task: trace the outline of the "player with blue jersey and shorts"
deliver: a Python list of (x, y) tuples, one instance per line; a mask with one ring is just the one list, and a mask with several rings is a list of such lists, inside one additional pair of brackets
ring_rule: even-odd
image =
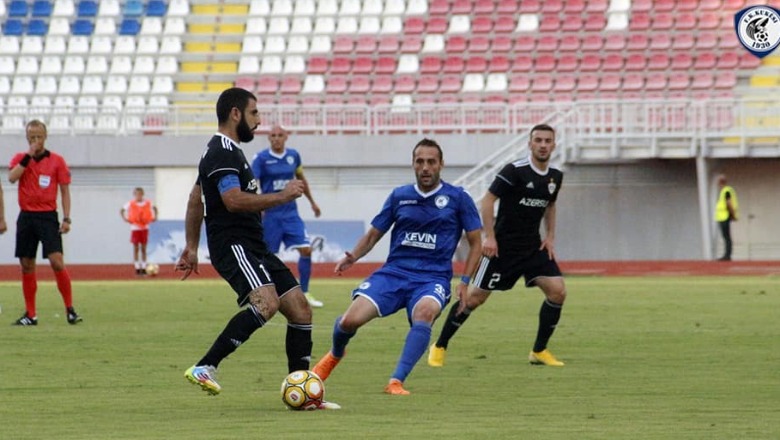
[[(410, 327), (401, 356), (385, 390), (387, 394), (402, 395), (409, 394), (402, 384), (425, 351), (431, 336), (431, 326), (449, 301), (453, 256), (464, 229), (470, 248), (464, 272), (468, 275), (475, 270), (481, 251), (481, 224), (475, 204), (465, 191), (440, 180), (440, 173), (443, 166), (443, 155), (440, 146), (434, 140), (422, 139), (413, 150), (413, 165), (417, 184), (401, 186), (393, 190), (378, 215), (373, 219), (369, 230), (336, 266), (335, 271), (340, 274), (369, 252), (392, 226), (390, 250), (385, 264), (357, 287), (352, 294), (352, 302), (345, 313), (337, 319), (334, 326), (332, 349), (314, 366), (313, 371), (325, 380), (344, 356), (346, 345), (360, 327), (377, 317), (385, 317), (405, 308)], [(470, 277), (464, 275), (456, 289), (459, 297), (464, 297)]]
[[(304, 183), (304, 194), (309, 201), (316, 218), (321, 215), (320, 209), (313, 199), (308, 183), (304, 175), (300, 155), (296, 150), (284, 147), (289, 133), (279, 124), (273, 126), (269, 134), (270, 147), (257, 153), (253, 158), (251, 167), (255, 177), (259, 182), (262, 193), (269, 194), (281, 191), (290, 180), (297, 179)], [(265, 210), (263, 216), (264, 238), (271, 252), (278, 253), (283, 242), (286, 248), (296, 249), (299, 253), (298, 268), (301, 287), (311, 307), (322, 307), (324, 303), (314, 298), (308, 290), (311, 273), (311, 245), (302, 220), (297, 209), (297, 202), (293, 201)]]

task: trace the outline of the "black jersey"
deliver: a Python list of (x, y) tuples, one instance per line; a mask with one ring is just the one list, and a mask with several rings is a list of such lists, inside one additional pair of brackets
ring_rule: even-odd
[(536, 250), (541, 245), (540, 228), (541, 221), (549, 204), (555, 202), (562, 183), (563, 174), (560, 170), (550, 167), (543, 173), (533, 167), (528, 157), (506, 165), (498, 174), (488, 190), (500, 199), (494, 229), (499, 248), (499, 254), (509, 253), (513, 254), (518, 253), (524, 254)]
[(260, 213), (252, 212), (229, 212), (223, 202), (218, 186), (221, 179), (227, 175), (237, 175), (241, 191), (252, 193), (258, 193), (258, 186), (246, 157), (238, 145), (229, 138), (218, 133), (211, 138), (200, 160), (199, 167), (198, 183), (201, 187), (205, 209), (205, 221), (208, 240), (210, 246), (227, 241), (232, 242), (234, 238), (250, 236), (261, 237), (263, 232)]

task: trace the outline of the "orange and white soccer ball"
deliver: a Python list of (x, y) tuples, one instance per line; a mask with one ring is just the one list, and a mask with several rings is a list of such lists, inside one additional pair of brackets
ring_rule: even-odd
[(299, 370), (291, 373), (283, 380), (281, 387), (281, 394), (282, 400), (289, 409), (296, 410), (310, 410), (317, 409), (322, 403), (324, 396), (324, 385), (322, 381), (316, 374), (311, 371), (305, 370)]
[(158, 275), (159, 271), (159, 265), (154, 263), (148, 263), (145, 269), (145, 273), (149, 276), (154, 276)]

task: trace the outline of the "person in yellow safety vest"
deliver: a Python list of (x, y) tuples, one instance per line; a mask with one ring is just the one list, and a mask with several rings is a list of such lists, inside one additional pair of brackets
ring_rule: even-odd
[(719, 194), (715, 210), (715, 220), (718, 224), (724, 241), (724, 253), (722, 257), (717, 260), (722, 261), (730, 261), (731, 257), (733, 244), (731, 238), (730, 227), (731, 221), (738, 221), (738, 202), (736, 193), (732, 187), (727, 184), (726, 175), (720, 174), (717, 179), (719, 190)]
[(122, 218), (131, 225), (131, 238), (130, 240), (133, 245), (133, 252), (135, 271), (136, 275), (141, 276), (145, 275), (146, 265), (147, 260), (146, 249), (149, 233), (149, 224), (157, 220), (157, 208), (153, 204), (151, 200), (144, 198), (144, 188), (136, 187), (133, 192), (134, 198), (125, 204), (120, 212)]

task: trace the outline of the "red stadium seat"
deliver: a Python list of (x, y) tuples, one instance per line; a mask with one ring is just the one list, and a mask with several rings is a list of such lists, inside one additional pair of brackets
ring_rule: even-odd
[(366, 105), (366, 101), (365, 96), (349, 96), (347, 100), (346, 104), (355, 105)]
[(279, 99), (277, 104), (281, 106), (295, 106), (298, 104), (296, 96), (281, 96)]
[(686, 73), (679, 72), (673, 74), (669, 77), (668, 88), (671, 90), (685, 90), (689, 88), (690, 82), (690, 76)]
[(551, 35), (542, 35), (539, 39), (536, 44), (536, 50), (540, 53), (553, 52), (558, 50), (558, 37)]
[(372, 53), (376, 50), (377, 44), (376, 39), (372, 36), (364, 36), (359, 38), (358, 39), (355, 48), (355, 53)]
[(678, 11), (693, 11), (697, 9), (699, 2), (698, 0), (678, 0), (675, 9)]
[(649, 49), (653, 50), (666, 50), (670, 48), (672, 43), (670, 33), (665, 32), (663, 33), (656, 33), (651, 37)]
[(512, 39), (507, 36), (496, 36), (492, 41), (490, 50), (494, 53), (505, 53), (510, 51), (512, 47)]
[(371, 88), (371, 82), (367, 76), (353, 76), (351, 81), (349, 83), (349, 93), (360, 94), (364, 94), (368, 92)]
[(601, 66), (601, 59), (599, 55), (595, 54), (587, 54), (582, 57), (580, 63), (580, 70), (590, 72), (599, 70)]
[(442, 78), (439, 90), (442, 93), (458, 93), (461, 89), (461, 76), (449, 75)]
[(576, 75), (567, 74), (565, 75), (559, 75), (556, 77), (553, 89), (555, 93), (564, 92), (568, 92), (573, 91), (576, 85)]
[(469, 40), (467, 52), (472, 53), (480, 53), (487, 52), (490, 48), (490, 40), (488, 37), (480, 36), (474, 36)]
[(404, 24), (404, 33), (408, 35), (417, 34), (422, 34), (425, 29), (425, 22), (423, 18), (417, 17), (408, 17)]
[(387, 53), (395, 53), (398, 51), (400, 42), (398, 36), (382, 36), (379, 42), (377, 49), (378, 53), (382, 54)]
[(252, 77), (242, 76), (235, 79), (234, 86), (238, 88), (242, 88), (250, 92), (254, 92), (256, 87), (256, 80)]
[(416, 84), (415, 78), (410, 75), (401, 75), (396, 78), (394, 85), (394, 89), (393, 92), (397, 94), (406, 94), (411, 93), (415, 90)]
[(567, 34), (561, 37), (558, 49), (562, 52), (575, 52), (579, 50), (581, 43), (580, 39), (577, 35)]
[(380, 57), (377, 61), (375, 71), (375, 73), (382, 74), (386, 73), (391, 74), (395, 72), (396, 68), (396, 59), (392, 57)]
[(631, 8), (633, 12), (646, 12), (651, 10), (653, 5), (653, 0), (633, 0), (631, 4)]
[(491, 32), (493, 28), (493, 22), (491, 18), (486, 16), (476, 16), (471, 21), (471, 32), (479, 34), (482, 34)]
[(442, 61), (440, 57), (434, 56), (425, 56), (420, 62), (420, 73), (429, 74), (437, 74), (441, 71), (442, 65)]
[(534, 68), (535, 72), (552, 72), (555, 68), (556, 62), (556, 58), (551, 55), (541, 55), (535, 59)]
[(527, 75), (515, 75), (511, 77), (508, 88), (509, 92), (521, 92), (526, 93), (530, 88), (530, 77)]
[(649, 39), (647, 35), (642, 33), (632, 33), (628, 39), (626, 48), (631, 51), (635, 50), (639, 50), (644, 51), (649, 45)]
[(439, 79), (435, 76), (427, 75), (421, 77), (417, 85), (416, 93), (434, 93), (438, 91), (439, 87)]
[(257, 85), (257, 94), (275, 94), (279, 88), (279, 80), (275, 77), (259, 77)]
[(745, 0), (724, 0), (723, 3), (723, 9), (730, 10), (737, 10), (743, 7), (745, 3)]
[[(673, 39), (672, 45), (672, 49), (676, 51), (680, 50), (684, 50), (686, 51), (692, 49), (696, 46), (696, 39), (695, 35), (691, 32), (676, 32)], [(701, 49), (698, 46), (697, 49)]]
[(435, 33), (441, 34), (445, 33), (448, 27), (448, 20), (443, 17), (433, 17), (427, 22), (426, 32), (430, 34), (432, 33), (437, 34)]
[(739, 62), (739, 68), (745, 70), (753, 70), (757, 68), (761, 65), (761, 60), (749, 53), (745, 53), (741, 55)]
[(624, 59), (622, 55), (616, 54), (608, 54), (603, 60), (602, 65), (602, 69), (606, 71), (619, 71), (623, 69), (624, 63)]
[(354, 40), (350, 37), (336, 37), (334, 41), (332, 49), (333, 53), (338, 53), (343, 54), (352, 52), (354, 48)]
[(586, 4), (586, 0), (567, 0), (565, 10), (568, 13), (581, 13), (585, 10)]
[[(674, 24), (674, 15), (670, 13), (659, 13), (657, 9), (653, 17), (652, 24), (652, 30), (656, 32), (659, 31), (665, 31), (673, 28)], [(657, 3), (655, 7), (657, 8)]]
[[(512, 0), (516, 9), (519, 3), (519, 10), (516, 12), (523, 13), (534, 13), (538, 12), (541, 8), (541, 2), (538, 0), (525, 0), (521, 2), (518, 2), (516, 0)], [(504, 0), (498, 7), (499, 12), (510, 12), (508, 11), (503, 11), (501, 6), (510, 0)]]
[(732, 33), (727, 33), (720, 36), (719, 42), (717, 46), (722, 49), (733, 49), (741, 46), (736, 35), (733, 31)]
[(619, 32), (617, 33), (612, 33), (608, 34), (605, 40), (604, 45), (604, 50), (609, 51), (623, 51), (626, 47), (626, 34), (623, 32)]
[(697, 23), (697, 20), (695, 15), (691, 13), (684, 13), (677, 16), (675, 20), (675, 25), (676, 31), (687, 30), (691, 30), (695, 28)]
[(312, 74), (322, 74), (327, 72), (329, 64), (327, 58), (323, 57), (311, 57), (308, 62), (307, 73)]
[(534, 77), (531, 87), (531, 92), (547, 92), (552, 90), (553, 84), (553, 80), (552, 76), (548, 75), (538, 76)]
[(466, 51), (467, 41), (465, 37), (461, 36), (450, 36), (446, 43), (445, 50), (448, 53), (462, 53)]
[(647, 57), (642, 53), (634, 53), (627, 56), (624, 68), (628, 71), (642, 71), (646, 69), (647, 63)]
[(490, 56), (487, 72), (492, 73), (501, 73), (509, 71), (510, 67), (510, 62), (508, 58), (503, 56), (495, 56), (491, 57)]
[(384, 105), (388, 105), (392, 102), (391, 101), (390, 95), (375, 95), (371, 97), (369, 101), (369, 105), (374, 106)]
[(719, 70), (725, 70), (736, 69), (739, 64), (739, 55), (734, 52), (725, 52), (719, 57), (717, 57), (716, 68)]
[(499, 104), (497, 103), (505, 104), (507, 101), (506, 96), (502, 94), (493, 94), (485, 96), (483, 102), (488, 103), (494, 103)]
[(609, 0), (590, 0), (586, 2), (586, 6), (585, 11), (593, 13), (602, 13), (606, 12), (609, 5)]
[(645, 31), (651, 29), (651, 19), (649, 14), (645, 12), (638, 12), (638, 10), (634, 9), (629, 22), (629, 31)]
[(593, 34), (586, 36), (582, 41), (581, 51), (585, 52), (600, 51), (604, 45), (604, 41), (602, 36), (597, 34)]
[(511, 16), (502, 16), (497, 17), (492, 30), (496, 33), (510, 33), (514, 32), (516, 25), (515, 19)]
[(526, 35), (522, 35), (516, 38), (514, 49), (515, 53), (526, 53), (531, 52), (535, 49), (536, 41), (534, 37)]
[[(699, 32), (697, 36), (695, 44), (698, 50), (707, 49), (712, 49), (718, 46), (718, 35), (714, 32), (708, 31), (710, 32)], [(736, 36), (734, 40), (736, 43)]]
[(653, 5), (655, 12), (667, 12), (671, 11), (675, 8), (676, 0), (654, 0)]
[(374, 72), (374, 62), (373, 58), (369, 57), (359, 57), (355, 59), (352, 71), (353, 74), (368, 74)]
[(432, 0), (429, 4), (428, 13), (432, 15), (447, 15), (450, 11), (450, 3), (446, 0)]
[(700, 72), (709, 70), (714, 69), (718, 60), (714, 53), (704, 52), (698, 54), (694, 62), (694, 69)]
[(714, 87), (717, 89), (731, 89), (735, 87), (737, 83), (737, 79), (735, 71), (726, 71), (724, 72), (720, 72), (716, 75)]
[(450, 12), (453, 14), (471, 14), (473, 7), (471, 0), (456, 0), (453, 4)]
[(567, 14), (563, 17), (561, 29), (564, 32), (577, 32), (583, 29), (584, 25), (584, 22), (582, 18), (579, 14)]
[(590, 14), (585, 21), (584, 28), (585, 31), (590, 31), (599, 32), (603, 31), (607, 24), (606, 17), (601, 13), (597, 13), (595, 14)]
[(707, 30), (716, 29), (720, 27), (720, 16), (716, 13), (704, 13), (699, 16), (698, 27), (699, 31), (703, 30)]
[(623, 90), (628, 91), (641, 91), (644, 86), (644, 78), (642, 74), (636, 73), (629, 73), (624, 76), (623, 81)]
[(702, 90), (706, 90), (711, 89), (714, 85), (714, 78), (713, 74), (709, 71), (702, 71), (697, 73), (693, 76), (693, 80), (691, 84), (691, 89)]
[(422, 47), (422, 38), (418, 36), (405, 36), (401, 43), (401, 47), (400, 51), (403, 53), (419, 53)]
[(350, 73), (352, 66), (352, 62), (350, 58), (344, 57), (334, 57), (332, 61), (329, 73), (334, 74), (345, 74)]
[[(698, 8), (702, 10), (717, 10), (721, 8), (721, 0), (703, 0), (699, 1), (693, 0), (687, 0), (686, 4), (687, 3), (698, 3)], [(741, 2), (743, 0), (737, 0)], [(728, 7), (725, 9), (729, 9)]]
[(484, 57), (478, 56), (473, 56), (467, 60), (465, 70), (468, 73), (482, 73), (486, 71), (488, 65), (487, 61)]
[(622, 79), (622, 75), (614, 73), (607, 73), (601, 78), (599, 90), (602, 92), (617, 92), (621, 87)]
[(564, 0), (545, 0), (541, 6), (541, 11), (544, 13), (558, 13), (562, 11), (564, 6)]
[(393, 87), (392, 77), (388, 75), (382, 75), (380, 76), (375, 76), (373, 81), (371, 85), (371, 93), (376, 94), (388, 93), (392, 91)]
[(599, 86), (599, 76), (594, 74), (583, 74), (579, 76), (577, 87), (578, 91), (587, 92), (591, 91), (595, 91)]
[(579, 65), (579, 58), (575, 55), (562, 55), (557, 62), (557, 72), (572, 72), (576, 71)]
[(450, 56), (445, 59), (442, 70), (443, 73), (460, 73), (464, 71), (465, 63), (463, 58), (459, 56)]
[(652, 73), (648, 75), (645, 85), (645, 89), (649, 91), (665, 90), (667, 83), (667, 79), (665, 73)]
[(282, 79), (280, 90), (282, 94), (298, 94), (301, 92), (302, 86), (300, 78), (294, 77), (286, 77)]
[(664, 70), (669, 66), (670, 62), (669, 56), (664, 52), (650, 54), (648, 61), (648, 69), (653, 70)]
[[(541, 17), (538, 30), (540, 32), (559, 32), (561, 27), (561, 23), (559, 18), (557, 14), (546, 14)], [(546, 1), (543, 5), (551, 4), (551, 1)]]
[(477, 0), (477, 1), (474, 7), (474, 14), (490, 14), (494, 12), (495, 6), (494, 2), (491, 0)]
[(693, 57), (687, 52), (679, 52), (672, 57), (671, 62), (671, 70), (686, 70), (690, 69), (693, 65)]
[(331, 94), (344, 94), (347, 90), (348, 84), (346, 76), (330, 76), (327, 80), (325, 90), (326, 93)]
[(529, 56), (525, 55), (520, 55), (515, 57), (513, 61), (512, 68), (511, 67), (512, 72), (527, 72), (531, 71), (533, 64), (533, 58)]

